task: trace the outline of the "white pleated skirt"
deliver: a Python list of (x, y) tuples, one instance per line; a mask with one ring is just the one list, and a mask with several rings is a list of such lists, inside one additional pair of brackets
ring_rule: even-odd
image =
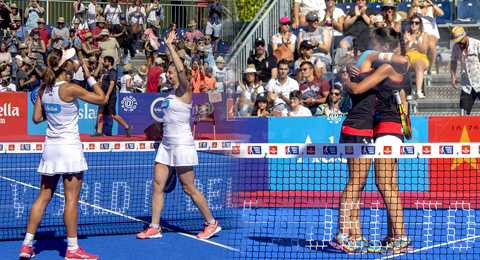
[(197, 152), (194, 145), (166, 145), (161, 143), (158, 149), (156, 157), (155, 162), (159, 163), (173, 167), (182, 166), (193, 166), (198, 165), (198, 157)]
[(37, 171), (43, 175), (52, 176), (58, 174), (73, 174), (81, 172), (88, 170), (88, 166), (84, 155), (81, 143), (75, 144), (51, 144), (45, 143), (44, 150), (40, 164)]

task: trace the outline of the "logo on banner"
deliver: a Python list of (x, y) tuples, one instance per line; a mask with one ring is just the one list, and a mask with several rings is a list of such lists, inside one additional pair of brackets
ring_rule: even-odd
[(145, 143), (140, 143), (139, 145), (139, 149), (146, 149), (146, 147)]
[(384, 146), (383, 151), (384, 155), (392, 155), (392, 146)]
[(354, 147), (352, 146), (345, 146), (345, 154), (348, 155), (353, 155), (354, 153)]
[(3, 151), (3, 146), (4, 145), (0, 144), (0, 151)]
[(470, 145), (462, 145), (462, 154), (470, 154)]
[[(42, 151), (43, 149), (43, 145), (41, 144), (36, 144), (36, 151)], [(2, 150), (1, 147), (0, 150)]]
[(272, 155), (276, 155), (278, 154), (278, 150), (277, 146), (269, 146), (269, 154)]
[(14, 151), (15, 149), (15, 145), (13, 144), (9, 144), (8, 149), (10, 151)]
[(109, 143), (101, 143), (100, 146), (101, 151), (102, 150), (109, 149)]
[(248, 154), (257, 155), (261, 154), (261, 146), (248, 146), (247, 154), (248, 152)]
[(413, 155), (415, 154), (414, 147), (415, 146), (401, 146), (400, 149), (400, 154), (403, 155)]
[[(169, 104), (168, 100), (165, 100), (165, 97), (159, 97), (153, 101), (150, 107), (150, 109), (151, 115), (154, 120), (158, 122), (162, 122), (163, 120), (163, 113), (162, 108), (167, 107), (168, 107)], [(160, 105), (156, 105), (159, 103), (160, 103)]]
[(217, 148), (217, 142), (212, 142), (212, 148)]
[(114, 145), (114, 149), (117, 150), (121, 149), (120, 148), (120, 143), (115, 143)]
[(364, 155), (375, 155), (375, 146), (362, 146), (361, 150), (361, 154)]
[(431, 146), (422, 146), (422, 154), (425, 155), (430, 155), (431, 153)]
[(232, 154), (238, 155), (239, 153), (240, 155), (240, 146), (233, 146), (232, 149)]
[(315, 146), (307, 146), (307, 154), (310, 155), (315, 155), (316, 151), (316, 150)]
[(122, 98), (121, 105), (125, 112), (132, 112), (136, 109), (137, 105), (137, 103), (136, 99), (132, 96), (126, 96)]
[(208, 147), (208, 143), (206, 142), (199, 142), (199, 148), (207, 148)]
[(285, 149), (285, 154), (290, 155), (298, 155), (299, 153), (299, 146), (286, 146)]
[(222, 148), (230, 148), (231, 146), (231, 142), (222, 142)]
[(323, 154), (326, 155), (337, 155), (337, 147), (335, 146), (323, 146)]
[(156, 143), (150, 143), (150, 149), (154, 149), (155, 150), (156, 148), (157, 150), (160, 144), (155, 142)]
[(95, 144), (94, 143), (90, 143), (89, 146), (89, 150), (94, 150), (95, 148)]
[(442, 146), (439, 147), (439, 154), (444, 154), (449, 155), (453, 154), (453, 146), (440, 145)]
[(20, 150), (26, 151), (30, 151), (31, 149), (31, 148), (30, 144), (21, 144), (20, 146)]

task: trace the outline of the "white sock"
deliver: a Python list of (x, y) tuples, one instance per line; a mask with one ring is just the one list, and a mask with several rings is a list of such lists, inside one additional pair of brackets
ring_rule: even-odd
[(67, 245), (68, 243), (67, 249), (72, 252), (74, 252), (79, 248), (78, 243), (77, 237), (72, 238), (68, 237), (67, 238)]
[(341, 240), (344, 240), (348, 238), (348, 234), (338, 234), (338, 238)]
[(214, 225), (216, 223), (215, 219), (211, 219), (213, 220), (208, 221), (206, 222), (210, 225)]
[(158, 224), (151, 224), (153, 228), (158, 229), (160, 228), (160, 225)]
[(28, 233), (26, 233), (24, 241), (23, 240), (23, 245), (28, 245), (26, 246), (32, 247), (33, 245), (34, 234)]

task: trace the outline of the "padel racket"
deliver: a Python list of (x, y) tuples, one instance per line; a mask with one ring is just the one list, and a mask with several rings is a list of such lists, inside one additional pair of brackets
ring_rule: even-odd
[(410, 119), (408, 114), (405, 113), (405, 109), (400, 97), (399, 92), (395, 90), (391, 92), (395, 98), (399, 111), (400, 115), (401, 123), (404, 135), (408, 141), (409, 140), (412, 139), (412, 132)]
[(170, 193), (174, 190), (175, 190), (176, 185), (177, 181), (177, 177), (176, 170), (173, 166), (172, 168), (167, 179), (166, 183), (164, 187), (164, 193)]

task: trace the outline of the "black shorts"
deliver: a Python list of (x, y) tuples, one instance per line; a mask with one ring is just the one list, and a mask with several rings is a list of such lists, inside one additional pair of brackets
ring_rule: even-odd
[(341, 133), (340, 138), (340, 143), (363, 143), (367, 144), (369, 143), (373, 143), (373, 138), (368, 136), (361, 136), (351, 135), (343, 133)]
[(466, 115), (470, 115), (472, 108), (474, 103), (477, 98), (480, 98), (480, 93), (478, 93), (473, 89), (472, 89), (470, 94), (467, 93), (462, 90), (461, 92), (460, 99), (460, 108), (464, 110), (466, 114)]
[(99, 106), (98, 111), (99, 114), (108, 115), (116, 115), (116, 101), (117, 97), (115, 92), (113, 92), (110, 97), (107, 103), (107, 104)]

